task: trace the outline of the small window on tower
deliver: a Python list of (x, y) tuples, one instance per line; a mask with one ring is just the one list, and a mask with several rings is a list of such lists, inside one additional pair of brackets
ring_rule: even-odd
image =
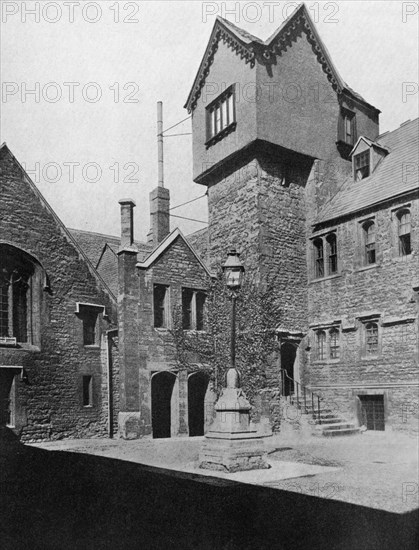
[(228, 134), (230, 129), (232, 130), (236, 122), (235, 107), (234, 84), (228, 88), (214, 101), (207, 107), (207, 146), (211, 145)]
[(343, 142), (349, 145), (354, 145), (356, 140), (356, 116), (354, 112), (342, 108), (341, 112), (341, 116), (339, 124), (339, 133), (338, 140)]

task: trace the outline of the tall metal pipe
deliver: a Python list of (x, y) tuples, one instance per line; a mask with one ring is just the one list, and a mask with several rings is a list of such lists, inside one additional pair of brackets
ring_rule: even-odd
[(158, 187), (164, 187), (164, 169), (163, 146), (163, 104), (160, 100), (157, 104), (157, 132), (158, 154)]

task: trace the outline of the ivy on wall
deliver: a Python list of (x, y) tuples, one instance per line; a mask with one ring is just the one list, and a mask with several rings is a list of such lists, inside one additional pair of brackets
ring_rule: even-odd
[[(267, 378), (266, 367), (268, 357), (277, 351), (277, 342), (274, 329), (281, 323), (281, 307), (274, 299), (275, 280), (262, 287), (250, 279), (245, 280), (243, 287), (237, 292), (236, 309), (236, 367), (240, 373), (241, 384), (251, 404), (259, 391), (266, 386)], [(186, 368), (190, 373), (198, 370), (208, 372), (218, 395), (225, 384), (225, 376), (230, 364), (231, 322), (231, 309), (232, 295), (226, 286), (221, 271), (211, 282), (207, 295), (205, 317), (205, 332), (183, 331), (181, 306), (175, 306), (173, 310), (173, 327), (171, 331), (173, 337), (177, 364), (179, 368)]]

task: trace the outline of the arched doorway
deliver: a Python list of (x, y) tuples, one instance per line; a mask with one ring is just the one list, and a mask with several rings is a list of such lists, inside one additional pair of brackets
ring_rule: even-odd
[(284, 342), (281, 347), (281, 370), (284, 370), (288, 376), (283, 376), (283, 395), (288, 396), (294, 393), (294, 388), (294, 365), (296, 357), (296, 348), (292, 343)]
[(205, 423), (205, 396), (207, 391), (209, 380), (208, 375), (202, 372), (196, 372), (188, 376), (188, 413), (189, 435), (191, 437), (204, 435)]
[(172, 420), (171, 415), (173, 390), (176, 380), (176, 374), (166, 371), (157, 373), (153, 374), (151, 381), (151, 398), (152, 420), (152, 426), (153, 438), (167, 438), (171, 437), (171, 426)]

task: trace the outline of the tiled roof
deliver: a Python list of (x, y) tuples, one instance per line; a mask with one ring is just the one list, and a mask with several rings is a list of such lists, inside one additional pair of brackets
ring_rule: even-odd
[(186, 236), (186, 238), (192, 246), (198, 253), (205, 262), (207, 260), (208, 246), (208, 229), (204, 228), (197, 231), (191, 234)]
[(352, 175), (347, 178), (338, 192), (324, 207), (314, 222), (317, 224), (332, 220), (359, 211), (412, 190), (418, 189), (418, 170), (408, 169), (408, 165), (417, 167), (419, 159), (419, 131), (419, 119), (402, 124), (398, 129), (378, 137), (376, 141), (385, 147), (391, 152), (385, 157), (370, 176), (360, 181), (354, 181)]
[[(88, 257), (96, 268), (106, 243), (116, 254), (120, 246), (120, 238), (115, 236), (75, 229), (69, 229), (69, 231)], [(139, 251), (138, 255), (139, 261), (146, 257), (151, 251), (153, 247), (146, 243), (138, 241), (134, 241)]]

